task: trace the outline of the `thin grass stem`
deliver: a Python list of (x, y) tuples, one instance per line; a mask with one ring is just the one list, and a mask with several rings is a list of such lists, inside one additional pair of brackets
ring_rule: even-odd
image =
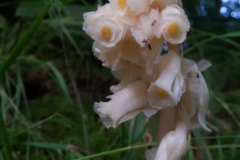
[(13, 160), (11, 147), (9, 141), (7, 132), (6, 128), (2, 114), (1, 109), (0, 111), (0, 131), (1, 129), (0, 134), (0, 136), (2, 144), (3, 144), (7, 159), (8, 160)]

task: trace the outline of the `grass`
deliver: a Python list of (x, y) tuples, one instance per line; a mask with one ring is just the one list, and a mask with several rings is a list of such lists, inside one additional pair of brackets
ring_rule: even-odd
[[(93, 102), (103, 100), (109, 93), (109, 86), (118, 83), (111, 75), (109, 70), (102, 67), (99, 61), (93, 57), (91, 50), (92, 41), (82, 30), (82, 13), (96, 9), (96, 3), (105, 3), (101, 0), (95, 1), (81, 1), (77, 3), (73, 0), (58, 1), (53, 0), (48, 10), (48, 1), (22, 1), (16, 8), (19, 18), (12, 25), (6, 17), (2, 16), (1, 23), (0, 40), (0, 66), (1, 86), (0, 90), (2, 121), (0, 127), (2, 149), (0, 153), (0, 160), (54, 160), (110, 159), (123, 160), (134, 159), (143, 160), (146, 147), (156, 143), (144, 144), (144, 136), (147, 129), (146, 120), (142, 114), (138, 115), (134, 120), (121, 125), (115, 129), (106, 129), (93, 111)], [(192, 135), (191, 146), (188, 153), (183, 159), (188, 160), (214, 159), (230, 160), (240, 159), (239, 147), (240, 139), (240, 107), (240, 84), (238, 80), (240, 76), (239, 70), (240, 64), (239, 31), (234, 30), (229, 32), (223, 31), (221, 33), (217, 32), (204, 31), (200, 28), (191, 30), (187, 41), (189, 46), (185, 51), (185, 57), (197, 60), (201, 58), (209, 59), (212, 63), (212, 67), (203, 73), (205, 77), (211, 92), (208, 117), (208, 124), (213, 131), (209, 134), (202, 129), (193, 130)], [(12, 3), (0, 3), (0, 12), (2, 7), (14, 7)], [(3, 120), (5, 122), (6, 132), (4, 130)], [(33, 11), (31, 7), (37, 8)]]

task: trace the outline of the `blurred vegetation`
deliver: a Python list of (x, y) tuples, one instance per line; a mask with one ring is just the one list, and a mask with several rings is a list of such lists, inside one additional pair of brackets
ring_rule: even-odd
[[(99, 118), (93, 111), (93, 102), (102, 100), (110, 94), (109, 86), (117, 83), (108, 69), (102, 67), (100, 62), (94, 57), (91, 50), (92, 40), (82, 31), (83, 13), (89, 11), (96, 10), (98, 4), (103, 4), (108, 1), (96, 0), (53, 0), (47, 14), (38, 27), (28, 42), (22, 47), (23, 51), (17, 50), (19, 55), (15, 61), (1, 77), (0, 93), (1, 97), (1, 109), (6, 125), (14, 159), (19, 160), (65, 160), (80, 159), (86, 156), (93, 155), (94, 159), (119, 159), (124, 160), (135, 159), (139, 160), (144, 159), (145, 146), (138, 149), (123, 148), (132, 145), (139, 147), (145, 140), (146, 120), (141, 113), (136, 119), (121, 125), (115, 129), (105, 129)], [(183, 1), (184, 7), (192, 24), (192, 28), (184, 45), (185, 57), (197, 60), (204, 58), (212, 61), (212, 67), (204, 72), (211, 94), (209, 107), (208, 124), (213, 131), (208, 133), (202, 129), (193, 130), (192, 135), (191, 148), (184, 158), (186, 160), (233, 160), (240, 159), (240, 106), (240, 79), (240, 24), (237, 16), (239, 12), (239, 1), (201, 0)], [(1, 0), (0, 5), (0, 67), (8, 59), (16, 45), (23, 40), (24, 35), (29, 33), (29, 26), (33, 24), (36, 17), (41, 11), (46, 1), (42, 0)], [(0, 160), (5, 160), (7, 155), (2, 146), (2, 140), (0, 156)], [(105, 154), (105, 156), (95, 155), (96, 153)], [(220, 14), (220, 10), (227, 11)]]

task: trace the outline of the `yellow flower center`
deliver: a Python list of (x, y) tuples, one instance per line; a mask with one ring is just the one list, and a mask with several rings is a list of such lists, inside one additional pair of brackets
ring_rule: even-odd
[(112, 29), (111, 31), (110, 27), (105, 26), (101, 29), (101, 33), (104, 38), (110, 39), (112, 36)]
[(179, 28), (178, 24), (174, 23), (171, 24), (167, 27), (168, 31), (169, 34), (172, 35), (177, 35), (179, 32)]
[(122, 8), (126, 7), (126, 0), (118, 0), (118, 6)]
[(158, 93), (159, 97), (163, 98), (167, 98), (169, 95), (167, 91), (164, 89), (160, 88), (157, 90), (157, 95)]

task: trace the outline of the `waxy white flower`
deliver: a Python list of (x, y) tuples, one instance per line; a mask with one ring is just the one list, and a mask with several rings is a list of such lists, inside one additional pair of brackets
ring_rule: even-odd
[[(182, 49), (180, 44), (186, 39), (186, 34), (190, 27), (190, 24), (187, 16), (182, 8), (181, 0), (109, 0), (110, 3), (103, 6), (99, 6), (96, 12), (89, 12), (84, 14), (83, 30), (94, 40), (93, 51), (95, 56), (102, 61), (102, 66), (110, 68), (113, 75), (120, 80), (119, 84), (111, 86), (110, 89), (113, 94), (107, 97), (110, 101), (104, 102), (94, 103), (94, 110), (100, 116), (102, 121), (107, 128), (112, 127), (116, 127), (123, 122), (133, 119), (136, 115), (143, 112), (147, 118), (157, 113), (151, 120), (150, 127), (154, 138), (159, 142), (159, 147), (147, 151), (146, 156), (148, 160), (180, 160), (188, 150), (190, 139), (189, 130), (201, 125), (204, 129), (209, 130), (205, 121), (209, 96), (207, 86), (201, 72), (210, 66), (209, 61), (201, 61), (197, 64), (193, 61), (182, 58)], [(164, 40), (169, 48), (169, 53), (160, 56), (163, 48)]]
[(105, 47), (101, 45), (96, 42), (94, 42), (93, 47), (94, 56), (95, 56), (104, 63), (101, 64), (105, 67), (107, 67), (111, 68), (115, 62), (118, 57), (120, 53), (119, 50), (120, 48), (118, 46), (114, 48), (112, 48), (110, 49)]
[(109, 0), (110, 3), (113, 10), (118, 12), (121, 16), (130, 14), (134, 14), (137, 15), (146, 12), (148, 12), (150, 9), (149, 3), (151, 3), (151, 0)]
[[(183, 69), (187, 75), (185, 80), (186, 86), (186, 92), (182, 95), (181, 102), (183, 108), (181, 109), (186, 110), (186, 112), (187, 116), (182, 116), (186, 119), (190, 119), (190, 129), (196, 128), (200, 126), (201, 125), (205, 130), (210, 131), (211, 131), (206, 125), (205, 118), (206, 112), (207, 112), (209, 92), (208, 91), (207, 85), (203, 76), (200, 70), (203, 70), (207, 68), (211, 65), (209, 61), (203, 60), (201, 61), (200, 62), (198, 67), (196, 63), (192, 65), (187, 65), (190, 67), (186, 67)], [(190, 60), (184, 59), (182, 64), (186, 63), (182, 66), (187, 66), (186, 64), (190, 64), (191, 62)]]
[(145, 13), (149, 12), (150, 8), (149, 3), (151, 3), (151, 0), (126, 0), (128, 5), (131, 10), (132, 11), (137, 15), (142, 14), (140, 13)]
[(163, 36), (166, 41), (171, 43), (174, 44), (178, 44), (183, 42), (186, 38), (186, 34), (190, 27), (190, 24), (187, 17), (182, 9), (176, 5), (168, 5), (161, 13), (161, 18), (158, 20), (156, 24), (154, 34), (155, 32), (156, 37), (160, 37)]
[(131, 32), (134, 38), (138, 43), (141, 47), (145, 47), (149, 45), (152, 38), (155, 37), (154, 32), (154, 27), (157, 21), (160, 17), (159, 12), (157, 9), (152, 9), (149, 14), (142, 14), (139, 18), (138, 24), (134, 26), (131, 27)]
[(123, 39), (124, 33), (124, 26), (121, 22), (106, 18), (100, 18), (96, 20), (95, 20), (91, 26), (90, 24), (87, 28), (87, 31), (90, 37), (102, 45), (106, 47), (114, 47), (119, 41)]
[[(135, 81), (133, 80), (149, 81), (151, 78), (151, 69), (148, 68), (148, 66), (144, 66), (140, 64), (142, 63), (138, 63), (138, 61), (135, 63), (131, 63), (130, 61), (123, 59), (119, 57), (114, 64), (112, 68), (112, 74), (117, 78), (122, 80)], [(144, 59), (140, 59), (143, 60), (139, 62), (147, 63), (143, 61), (145, 60)]]
[(119, 49), (120, 54), (119, 56), (120, 58), (130, 62), (134, 62), (133, 63), (137, 61), (140, 55), (141, 49), (141, 47), (135, 42), (131, 36), (132, 39), (125, 39), (119, 44), (120, 50)]
[(87, 12), (83, 14), (84, 23), (83, 24), (83, 29), (88, 35), (88, 26), (93, 24), (95, 20), (99, 19), (100, 18), (113, 18), (115, 14), (113, 13), (111, 9), (110, 4), (105, 4), (104, 6), (100, 6), (99, 4), (97, 11), (93, 12), (94, 11), (90, 12)]
[(119, 124), (135, 117), (138, 113), (143, 112), (147, 114), (145, 115), (152, 115), (149, 113), (157, 111), (151, 108), (152, 107), (147, 107), (147, 87), (144, 83), (137, 81), (135, 81), (124, 88), (118, 92), (113, 95), (106, 97), (112, 99), (108, 102), (103, 102), (95, 103), (94, 105), (94, 109), (99, 115), (107, 128), (111, 127), (115, 127), (119, 125)]
[(182, 94), (185, 90), (185, 85), (183, 77), (180, 71), (181, 67), (181, 59), (179, 55), (172, 51), (169, 51), (169, 53), (162, 56), (161, 57), (159, 62), (160, 66), (160, 68), (159, 66), (160, 72), (159, 76), (156, 81), (152, 83), (148, 90), (148, 96), (149, 102), (152, 107), (161, 109), (165, 107), (172, 106), (176, 105), (179, 101)]
[(110, 90), (113, 94), (114, 93), (118, 92), (129, 85), (129, 84), (133, 82), (132, 80), (124, 80), (126, 79), (122, 80), (119, 84), (116, 85), (112, 85), (110, 88)]
[(154, 148), (146, 151), (146, 156), (147, 160), (180, 160), (186, 153), (189, 147), (190, 143), (190, 137), (191, 137), (186, 127), (183, 122), (179, 121), (176, 125), (176, 129), (167, 133), (162, 139), (158, 148)]

